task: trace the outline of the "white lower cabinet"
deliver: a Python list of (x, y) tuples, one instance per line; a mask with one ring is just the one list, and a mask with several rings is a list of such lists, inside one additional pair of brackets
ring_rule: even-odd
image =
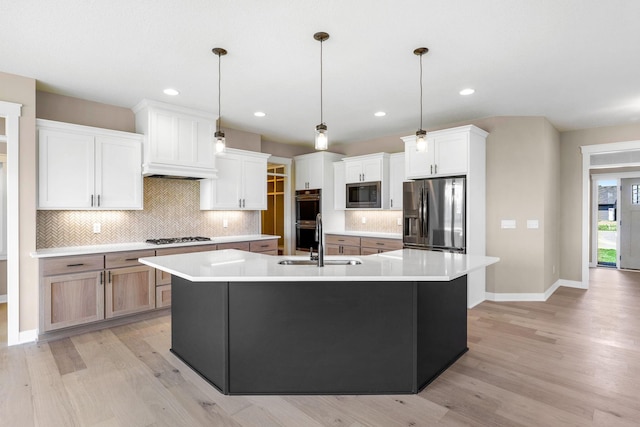
[(217, 156), (216, 161), (218, 179), (200, 181), (200, 210), (267, 210), (267, 159), (271, 156), (268, 154), (232, 149), (227, 149), (225, 153)]
[(38, 119), (38, 209), (93, 210), (137, 210), (143, 208), (142, 165), (142, 135)]

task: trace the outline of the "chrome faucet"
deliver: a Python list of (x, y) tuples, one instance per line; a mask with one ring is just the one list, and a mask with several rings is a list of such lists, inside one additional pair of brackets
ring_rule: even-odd
[(324, 267), (324, 257), (323, 236), (322, 216), (319, 212), (316, 217), (315, 241), (318, 242), (318, 246), (317, 265), (319, 267)]

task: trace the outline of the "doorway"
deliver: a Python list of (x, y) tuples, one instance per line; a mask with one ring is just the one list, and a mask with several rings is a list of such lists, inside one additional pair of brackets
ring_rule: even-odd
[(617, 267), (618, 253), (618, 212), (617, 208), (618, 196), (618, 179), (594, 179), (594, 187), (595, 193), (593, 199), (595, 203), (595, 209), (594, 216), (597, 256), (596, 254), (597, 266), (602, 267)]
[(633, 178), (624, 178), (620, 180), (620, 247), (619, 266), (623, 269), (629, 269), (640, 270), (640, 176)]
[(267, 210), (261, 212), (261, 232), (264, 234), (276, 235), (280, 236), (278, 240), (278, 255), (286, 255), (290, 254), (293, 247), (292, 208), (292, 188), (291, 173), (292, 159), (280, 157), (272, 156), (269, 160), (267, 168)]

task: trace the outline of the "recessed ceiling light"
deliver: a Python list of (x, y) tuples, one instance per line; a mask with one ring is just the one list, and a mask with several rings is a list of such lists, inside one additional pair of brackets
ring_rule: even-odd
[(254, 116), (259, 117), (265, 117), (266, 115), (266, 113), (259, 111), (254, 113)]
[(379, 112), (374, 113), (374, 116), (378, 117), (382, 117), (386, 115), (386, 112), (381, 111), (377, 111)]
[(475, 91), (475, 90), (471, 88), (467, 88), (460, 91), (459, 94), (465, 96), (473, 94)]
[(177, 96), (179, 93), (180, 92), (175, 89), (171, 88), (164, 89), (164, 94), (171, 96)]

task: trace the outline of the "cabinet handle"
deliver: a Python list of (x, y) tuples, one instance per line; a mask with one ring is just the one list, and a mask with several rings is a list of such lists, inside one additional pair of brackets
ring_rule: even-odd
[(97, 206), (100, 207), (100, 195), (98, 195), (97, 198)]
[(393, 207), (393, 199), (390, 199), (390, 207)]
[(243, 207), (242, 206), (242, 199), (239, 199), (239, 208)]
[(109, 271), (108, 274), (108, 283), (111, 283), (111, 271)]
[(435, 166), (435, 173), (437, 174), (438, 173), (437, 170), (437, 163)]
[(92, 193), (91, 198), (91, 207), (95, 206), (94, 205), (94, 196)]
[(377, 245), (384, 245), (385, 243), (380, 242), (376, 242)]
[(82, 266), (85, 264), (83, 263), (77, 263), (75, 264), (68, 264), (67, 267), (75, 267)]
[(433, 174), (433, 165), (431, 165), (430, 168), (430, 173)]
[(244, 208), (246, 205), (246, 199), (242, 199), (242, 207)]
[(105, 273), (101, 272), (100, 273), (100, 285), (104, 284), (103, 283), (103, 274)]
[(137, 258), (129, 258), (125, 259), (125, 261), (136, 261), (139, 259)]
[(265, 245), (262, 245), (259, 247), (266, 248), (270, 246), (267, 244), (263, 244)]

